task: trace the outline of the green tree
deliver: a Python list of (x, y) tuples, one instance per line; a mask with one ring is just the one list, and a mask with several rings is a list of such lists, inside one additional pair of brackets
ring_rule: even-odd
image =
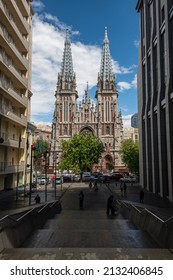
[(35, 143), (33, 144), (35, 148), (34, 153), (34, 166), (36, 173), (37, 171), (44, 172), (43, 167), (41, 163), (42, 163), (42, 159), (44, 156), (44, 152), (48, 150), (49, 150), (49, 143), (46, 141), (41, 139), (37, 139)]
[(61, 144), (62, 154), (59, 165), (60, 169), (70, 169), (74, 171), (74, 172), (79, 171), (82, 173), (88, 169), (88, 168), (91, 169), (92, 165), (98, 163), (101, 156), (104, 151), (104, 146), (102, 142), (96, 137), (90, 133), (86, 135), (80, 134), (75, 134), (72, 139), (68, 141), (62, 140)]
[(122, 141), (120, 149), (120, 154), (123, 162), (128, 168), (130, 172), (137, 173), (139, 172), (139, 144), (138, 142), (134, 142), (132, 139), (128, 139), (123, 141)]

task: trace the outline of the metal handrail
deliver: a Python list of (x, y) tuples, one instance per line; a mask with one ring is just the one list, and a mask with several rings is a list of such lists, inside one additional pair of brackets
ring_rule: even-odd
[[(39, 213), (43, 210), (48, 206), (52, 207), (54, 205), (57, 203), (61, 203), (58, 201), (54, 202), (52, 206), (52, 202), (47, 203), (43, 205), (41, 206), (43, 207), (39, 207), (37, 206), (36, 208), (36, 206), (31, 209), (30, 208), (27, 212), (17, 219), (13, 218), (11, 215), (7, 215), (1, 218), (0, 219), (0, 223), (3, 222), (4, 222), (9, 219), (12, 220), (17, 223), (21, 221), (23, 219), (28, 215), (33, 212), (33, 211), (38, 209), (38, 213)], [(17, 214), (12, 214), (15, 215)]]
[(133, 208), (141, 214), (144, 212), (147, 212), (161, 222), (165, 224), (173, 220), (173, 216), (164, 221), (164, 220), (159, 217), (155, 214), (146, 208), (142, 209), (141, 211), (134, 205), (130, 203), (126, 202), (126, 203), (120, 200), (117, 200), (120, 205), (124, 205), (124, 206), (129, 208), (128, 205)]

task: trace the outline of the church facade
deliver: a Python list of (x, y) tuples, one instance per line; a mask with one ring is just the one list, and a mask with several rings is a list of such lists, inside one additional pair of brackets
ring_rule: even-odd
[(76, 89), (76, 81), (77, 79), (73, 67), (71, 44), (68, 32), (66, 34), (61, 70), (58, 76), (57, 85), (55, 93), (55, 99), (56, 97), (52, 126), (52, 142), (51, 149), (54, 153), (54, 164), (58, 164), (58, 159), (61, 155), (61, 139), (67, 140), (71, 139), (75, 133), (80, 133), (85, 134), (89, 132), (98, 137), (103, 143), (105, 147), (105, 150), (99, 163), (94, 167), (94, 171), (105, 171), (111, 163), (114, 167), (114, 169), (119, 170), (122, 166), (121, 158), (119, 154), (120, 145), (123, 138), (123, 125), (121, 112), (118, 112), (118, 92), (117, 92), (115, 76), (112, 69), (111, 59), (107, 29), (105, 28), (104, 38), (101, 59), (100, 71), (98, 75), (97, 86), (97, 90), (95, 94), (96, 102), (91, 101), (88, 82), (86, 85), (86, 89), (82, 101), (78, 103), (78, 93)]

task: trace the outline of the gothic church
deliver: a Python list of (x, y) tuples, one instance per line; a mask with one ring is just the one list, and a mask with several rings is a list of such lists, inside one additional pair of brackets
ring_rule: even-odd
[(84, 134), (90, 132), (101, 140), (105, 146), (105, 151), (98, 165), (95, 166), (95, 171), (104, 171), (108, 168), (108, 163), (112, 163), (115, 167), (114, 169), (119, 170), (122, 165), (121, 158), (119, 154), (119, 151), (123, 135), (123, 125), (121, 112), (118, 113), (118, 93), (116, 87), (115, 75), (113, 74), (107, 29), (105, 28), (104, 38), (101, 59), (100, 71), (98, 75), (97, 90), (95, 95), (96, 103), (91, 102), (88, 83), (81, 103), (78, 102), (78, 93), (76, 89), (76, 78), (73, 66), (71, 44), (68, 32), (67, 31), (65, 40), (61, 71), (58, 75), (57, 88), (56, 86), (55, 96), (56, 100), (52, 126), (52, 141), (51, 150), (56, 151), (55, 162), (57, 165), (57, 156), (61, 154), (60, 143), (62, 139), (69, 140), (76, 133), (82, 133)]

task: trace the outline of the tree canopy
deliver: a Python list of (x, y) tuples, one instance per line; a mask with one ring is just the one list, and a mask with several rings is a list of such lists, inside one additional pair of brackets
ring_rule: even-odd
[(43, 156), (44, 158), (44, 154), (49, 148), (49, 143), (45, 140), (39, 139), (38, 138), (34, 144), (35, 149), (34, 150), (34, 162), (35, 170), (38, 171), (38, 170), (42, 171), (43, 167), (41, 163)]
[(120, 149), (120, 154), (123, 162), (128, 168), (130, 172), (137, 173), (139, 172), (139, 144), (138, 142), (134, 142), (132, 139), (128, 139), (123, 141), (122, 141)]
[(66, 169), (70, 169), (74, 171), (75, 172), (81, 172), (81, 173), (87, 170), (88, 168), (91, 169), (92, 165), (98, 163), (101, 156), (104, 151), (104, 146), (102, 142), (96, 137), (90, 133), (86, 135), (80, 134), (75, 134), (72, 139), (68, 141), (64, 140), (61, 141), (62, 156), (60, 160), (59, 168), (63, 170)]

